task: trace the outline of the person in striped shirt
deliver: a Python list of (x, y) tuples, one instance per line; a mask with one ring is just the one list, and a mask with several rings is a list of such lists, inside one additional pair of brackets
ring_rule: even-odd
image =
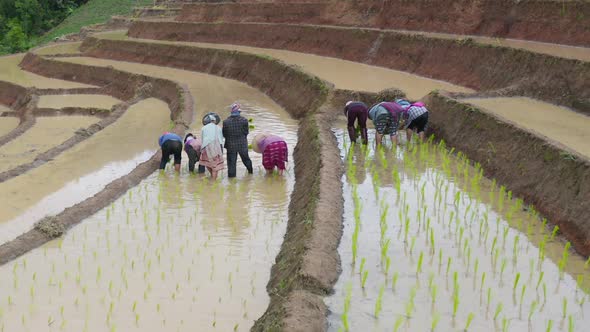
[(376, 129), (375, 138), (376, 146), (382, 145), (382, 140), (385, 135), (389, 135), (393, 144), (398, 144), (397, 133), (400, 119), (401, 119), (404, 113), (403, 107), (394, 102), (382, 102), (371, 107), (369, 111), (369, 117), (373, 122)]

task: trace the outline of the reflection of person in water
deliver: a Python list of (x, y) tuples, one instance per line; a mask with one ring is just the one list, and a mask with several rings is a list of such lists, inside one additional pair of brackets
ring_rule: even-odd
[[(352, 162), (355, 168), (354, 174), (351, 174), (348, 172), (345, 173), (346, 178), (348, 183), (354, 183), (361, 184), (365, 182), (367, 169), (366, 168), (366, 149), (369, 147), (366, 145), (357, 145), (351, 144), (345, 157), (345, 163), (348, 157), (352, 157), (353, 161)], [(350, 177), (354, 175), (354, 179)]]

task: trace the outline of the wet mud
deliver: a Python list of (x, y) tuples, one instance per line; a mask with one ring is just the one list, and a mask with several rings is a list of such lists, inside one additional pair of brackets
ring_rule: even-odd
[(480, 91), (491, 91), (511, 87), (513, 93), (569, 107), (590, 115), (590, 63), (555, 57), (523, 50), (482, 44), (469, 40), (459, 41), (393, 32), (351, 28), (254, 23), (189, 23), (136, 21), (129, 30), (129, 36), (139, 38), (243, 45), (257, 47), (281, 49), (334, 57), (388, 68), (446, 81)]
[(0, 118), (0, 137), (2, 137), (6, 135), (10, 132), (17, 127), (20, 121), (19, 119), (11, 117), (4, 117)]

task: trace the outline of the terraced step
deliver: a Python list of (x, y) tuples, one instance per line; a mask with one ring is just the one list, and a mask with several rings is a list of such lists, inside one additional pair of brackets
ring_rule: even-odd
[(296, 2), (290, 1), (250, 2), (199, 3), (185, 4), (177, 19), (181, 21), (200, 22), (260, 22), (335, 25), (440, 32), (467, 35), (475, 35), (532, 40), (590, 47), (590, 3), (583, 1), (574, 1), (532, 0), (515, 2), (508, 0), (488, 0), (475, 2), (468, 0), (453, 1), (449, 0), (426, 1), (422, 0), (409, 2), (402, 0), (363, 0), (361, 1), (328, 1)]
[(504, 89), (504, 93), (523, 95), (553, 103), (564, 105), (590, 115), (590, 63), (560, 58), (528, 51), (489, 45), (466, 40), (460, 41), (385, 31), (347, 28), (257, 23), (235, 24), (153, 22), (137, 21), (129, 30), (129, 36), (138, 38), (242, 45), (296, 51), (328, 56), (390, 68), (445, 81), (477, 90), (484, 91)]

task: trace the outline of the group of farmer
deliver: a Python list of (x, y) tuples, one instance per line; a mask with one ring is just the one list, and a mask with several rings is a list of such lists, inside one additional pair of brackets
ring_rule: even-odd
[[(174, 165), (176, 172), (180, 171), (181, 158), (183, 147), (189, 159), (188, 167), (190, 172), (194, 174), (196, 162), (199, 162), (197, 173), (205, 173), (205, 168), (210, 172), (212, 179), (216, 179), (220, 171), (224, 170), (224, 146), (227, 152), (228, 178), (236, 177), (237, 159), (239, 155), (248, 172), (253, 174), (253, 166), (249, 154), (248, 137), (250, 125), (248, 120), (241, 115), (241, 105), (235, 102), (231, 107), (231, 115), (223, 121), (220, 128), (221, 119), (219, 115), (211, 112), (206, 114), (203, 119), (203, 125), (200, 138), (190, 133), (185, 136), (184, 140), (176, 134), (168, 132), (159, 137), (159, 144), (162, 150), (162, 156), (159, 168), (164, 170), (172, 155), (174, 159)], [(284, 139), (276, 135), (263, 133), (255, 136), (252, 142), (252, 149), (256, 152), (262, 154), (263, 166), (269, 175), (278, 169), (279, 176), (283, 174), (288, 158), (288, 147)]]
[(425, 132), (428, 122), (428, 111), (424, 104), (418, 101), (413, 103), (404, 99), (396, 99), (395, 101), (387, 102), (381, 102), (369, 107), (364, 103), (359, 101), (348, 101), (345, 106), (344, 112), (347, 117), (347, 127), (350, 138), (352, 142), (356, 142), (357, 138), (357, 130), (354, 123), (357, 122), (360, 129), (360, 135), (364, 144), (368, 144), (367, 122), (367, 118), (372, 120), (376, 130), (375, 135), (375, 141), (377, 146), (381, 145), (384, 136), (389, 135), (393, 144), (397, 144), (398, 140), (397, 132), (403, 120), (405, 124), (404, 127), (406, 130), (407, 140), (410, 141), (413, 133), (415, 132), (419, 135), (420, 139), (424, 139)]

